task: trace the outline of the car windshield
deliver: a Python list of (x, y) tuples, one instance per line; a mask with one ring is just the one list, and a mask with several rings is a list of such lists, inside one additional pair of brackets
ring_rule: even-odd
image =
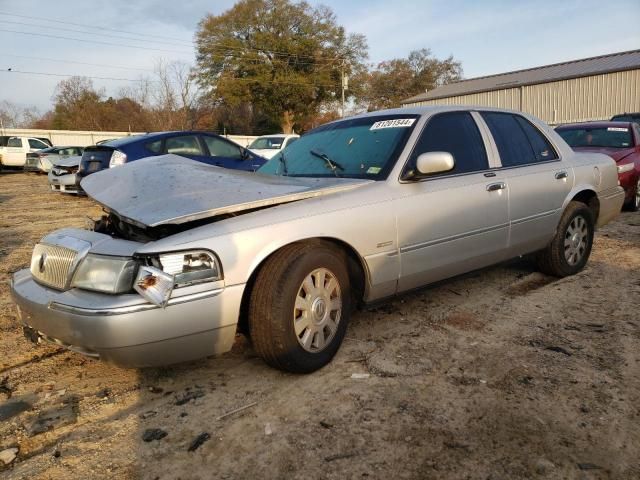
[(382, 116), (371, 116), (349, 119), (324, 125), (309, 132), (275, 156), (257, 171), (263, 173), (277, 175), (320, 177), (334, 176), (356, 178), (385, 179), (406, 142), (416, 123), (418, 115), (397, 114)]
[(633, 145), (631, 134), (628, 127), (609, 127), (587, 128), (565, 128), (557, 130), (558, 134), (572, 147), (596, 147), (619, 148), (627, 148)]
[(249, 149), (273, 149), (275, 150), (280, 149), (286, 137), (259, 137), (252, 142), (249, 146)]
[(640, 114), (624, 114), (622, 115), (617, 115), (611, 118), (611, 121), (635, 122), (640, 122)]

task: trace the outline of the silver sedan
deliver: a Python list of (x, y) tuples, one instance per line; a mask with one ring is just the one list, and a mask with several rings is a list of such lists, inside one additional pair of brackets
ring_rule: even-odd
[(11, 287), (26, 334), (35, 341), (49, 340), (89, 356), (133, 367), (166, 364), (229, 351), (238, 330), (250, 336), (257, 352), (271, 366), (294, 372), (311, 372), (328, 363), (339, 348), (354, 307), (532, 252), (542, 272), (562, 277), (581, 271), (590, 256), (595, 229), (618, 215), (624, 197), (612, 158), (600, 154), (574, 153), (554, 131), (537, 119), (519, 112), (469, 107), (427, 107), (374, 112), (330, 123), (313, 130), (265, 164), (257, 174), (218, 168), (171, 155), (146, 159), (86, 177), (81, 187), (106, 209), (91, 230), (65, 229), (48, 234), (35, 246), (30, 267), (14, 274)]

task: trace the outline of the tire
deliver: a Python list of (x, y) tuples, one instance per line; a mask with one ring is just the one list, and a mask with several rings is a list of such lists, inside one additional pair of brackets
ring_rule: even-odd
[(255, 350), (270, 366), (286, 371), (297, 373), (313, 372), (329, 363), (339, 349), (346, 331), (351, 311), (351, 290), (345, 253), (327, 242), (316, 242), (291, 244), (274, 253), (261, 268), (257, 275), (250, 297), (248, 313), (249, 334)]
[(593, 213), (584, 203), (573, 201), (568, 204), (561, 218), (555, 235), (548, 246), (537, 254), (536, 258), (539, 269), (544, 273), (559, 277), (571, 276), (583, 269), (589, 257), (592, 248), (594, 232), (594, 218)]
[(626, 204), (625, 205), (626, 210), (633, 212), (640, 210), (640, 177), (637, 181), (635, 190), (634, 195), (630, 202)]

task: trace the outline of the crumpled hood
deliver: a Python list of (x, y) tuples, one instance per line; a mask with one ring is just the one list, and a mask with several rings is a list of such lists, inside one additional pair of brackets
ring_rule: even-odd
[(54, 166), (64, 167), (68, 168), (70, 167), (79, 166), (81, 160), (81, 156), (69, 156), (71, 157), (59, 158), (54, 160), (53, 162)]
[(325, 195), (358, 187), (373, 182), (369, 180), (332, 178), (310, 178), (275, 176), (227, 169), (208, 165), (175, 155), (169, 154), (139, 160), (87, 176), (80, 183), (84, 191), (107, 209), (123, 218), (141, 226), (150, 227), (166, 224), (179, 224), (210, 217)]
[(611, 157), (617, 162), (624, 158), (636, 150), (632, 147), (627, 148), (593, 147), (572, 147), (577, 152), (587, 152), (600, 153), (605, 154)]

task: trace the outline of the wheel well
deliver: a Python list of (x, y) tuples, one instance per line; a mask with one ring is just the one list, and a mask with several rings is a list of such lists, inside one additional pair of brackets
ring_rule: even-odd
[(600, 204), (597, 195), (594, 191), (590, 190), (582, 190), (575, 195), (572, 199), (572, 201), (578, 201), (585, 204), (592, 210), (594, 217), (594, 222), (598, 222), (597, 221), (599, 214)]
[[(366, 284), (366, 269), (364, 262), (355, 250), (348, 244), (338, 239), (325, 237), (319, 237), (302, 240), (294, 243), (306, 243), (323, 242), (331, 244), (343, 251), (347, 256), (347, 267), (351, 284), (354, 305), (358, 306), (363, 302)], [(238, 325), (238, 332), (248, 336), (248, 311), (251, 294), (258, 273), (264, 265), (276, 252), (290, 244), (282, 246), (263, 259), (251, 274), (244, 290), (239, 314)]]

